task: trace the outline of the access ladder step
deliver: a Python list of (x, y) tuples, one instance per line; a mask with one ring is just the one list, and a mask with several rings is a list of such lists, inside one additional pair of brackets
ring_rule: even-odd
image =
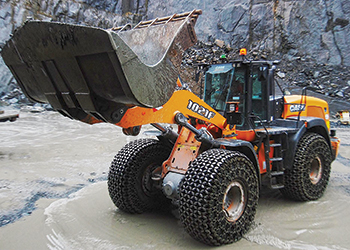
[(284, 188), (283, 179), (284, 171), (271, 171), (270, 174), (270, 188), (273, 189), (279, 189)]
[(272, 162), (276, 162), (283, 161), (283, 158), (279, 157), (273, 157), (275, 158), (270, 158), (271, 163)]
[(284, 171), (271, 171), (270, 175), (271, 173), (271, 177), (282, 176), (284, 175)]

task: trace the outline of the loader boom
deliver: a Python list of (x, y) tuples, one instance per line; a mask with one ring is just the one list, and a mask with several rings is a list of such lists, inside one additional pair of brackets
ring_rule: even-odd
[(201, 120), (215, 125), (220, 128), (224, 128), (226, 125), (226, 119), (220, 114), (201, 99), (191, 92), (187, 90), (179, 90), (175, 91), (169, 101), (162, 106), (155, 108), (150, 108), (134, 107), (127, 110), (121, 121), (116, 124), (121, 127), (126, 128), (147, 124), (154, 123), (161, 123), (178, 124), (175, 120), (175, 116), (179, 111), (187, 117), (191, 117), (196, 118)]

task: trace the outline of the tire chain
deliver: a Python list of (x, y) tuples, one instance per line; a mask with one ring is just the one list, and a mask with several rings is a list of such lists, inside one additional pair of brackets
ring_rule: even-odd
[[(180, 185), (180, 208), (179, 206), (180, 220), (186, 230), (192, 237), (208, 245), (219, 245), (232, 243), (240, 239), (249, 229), (254, 219), (259, 194), (258, 181), (253, 165), (249, 159), (243, 154), (220, 149), (213, 149), (205, 152), (192, 162), (185, 176)], [(238, 179), (249, 188), (247, 204), (244, 212), (240, 218), (234, 224), (228, 221), (222, 207), (223, 197), (227, 187), (232, 181), (232, 176)]]
[(126, 144), (117, 154), (112, 161), (108, 177), (108, 188), (110, 196), (113, 202), (117, 207), (125, 212), (132, 213), (142, 213), (153, 208), (158, 204), (165, 200), (165, 198), (161, 193), (155, 197), (149, 197), (145, 194), (140, 194), (140, 189), (138, 192), (136, 189), (137, 176), (141, 173), (137, 172), (142, 167), (143, 161), (143, 157), (161, 162), (166, 159), (170, 152), (170, 149), (162, 145), (158, 140), (150, 139), (139, 139)]
[[(320, 135), (315, 133), (306, 133), (300, 140), (298, 144), (292, 169), (286, 169), (285, 172), (284, 179), (285, 187), (279, 190), (284, 196), (293, 200), (304, 201), (316, 200), (322, 196), (328, 184), (331, 168), (332, 155), (328, 144), (324, 138)], [(309, 176), (310, 172), (308, 167), (312, 160), (316, 156), (320, 156), (323, 167), (321, 180), (316, 184), (312, 184)]]

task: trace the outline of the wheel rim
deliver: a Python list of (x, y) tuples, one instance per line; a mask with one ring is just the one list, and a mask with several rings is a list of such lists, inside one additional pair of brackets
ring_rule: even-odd
[(244, 189), (241, 183), (237, 181), (233, 181), (227, 188), (224, 196), (223, 203), (223, 211), (225, 212), (227, 220), (231, 222), (235, 222), (236, 221), (240, 218), (243, 213), (246, 203), (246, 196), (244, 190)]
[(322, 174), (322, 164), (321, 160), (319, 156), (317, 156), (311, 163), (310, 175), (310, 179), (312, 184), (316, 184), (321, 180)]
[(142, 187), (143, 191), (147, 196), (151, 196), (156, 190), (155, 185), (156, 184), (154, 180), (152, 179), (155, 178), (157, 176), (159, 167), (158, 168), (157, 164), (153, 163), (154, 164), (151, 164), (146, 168), (144, 173), (142, 177)]

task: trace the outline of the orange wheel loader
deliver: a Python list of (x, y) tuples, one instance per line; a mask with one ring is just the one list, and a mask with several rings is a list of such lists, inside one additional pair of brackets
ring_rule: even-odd
[[(274, 76), (277, 61), (251, 61), (244, 59), (223, 64), (211, 65), (205, 73), (204, 98), (198, 97), (180, 82), (182, 53), (196, 42), (194, 27), (201, 10), (189, 12), (142, 22), (131, 29), (129, 25), (108, 30), (61, 23), (29, 22), (15, 32), (1, 51), (4, 60), (24, 92), (31, 101), (51, 104), (53, 108), (65, 116), (91, 124), (102, 122), (112, 123), (123, 128), (125, 135), (137, 135), (142, 125), (151, 124), (155, 129), (156, 139), (141, 139), (130, 142), (119, 151), (112, 162), (108, 178), (108, 188), (111, 199), (120, 210), (129, 213), (139, 213), (172, 205), (178, 209), (180, 221), (185, 229), (194, 239), (209, 245), (222, 245), (237, 241), (248, 231), (253, 223), (258, 203), (260, 189), (264, 186), (280, 190), (283, 195), (294, 200), (305, 201), (316, 200), (323, 195), (329, 180), (332, 162), (336, 157), (340, 141), (330, 127), (328, 104), (322, 100), (307, 96), (305, 91), (300, 95), (276, 95)], [(172, 129), (169, 124), (177, 125), (177, 130)]]

